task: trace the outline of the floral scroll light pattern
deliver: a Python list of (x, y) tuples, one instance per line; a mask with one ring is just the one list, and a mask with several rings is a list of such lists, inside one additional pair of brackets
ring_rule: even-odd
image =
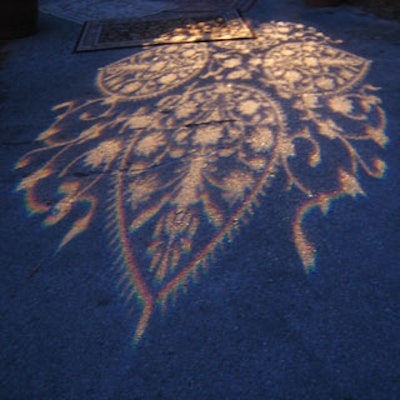
[[(118, 283), (127, 305), (135, 305), (132, 318), (136, 320), (134, 342), (140, 340), (156, 307), (165, 308), (169, 301), (196, 279), (200, 271), (210, 265), (216, 249), (228, 239), (232, 241), (235, 231), (261, 207), (268, 207), (267, 190), (278, 171), (283, 171), (287, 178), (287, 190), (300, 193), (304, 199), (293, 222), (294, 242), (306, 272), (315, 266), (315, 246), (307, 237), (303, 222), (310, 210), (317, 208), (326, 213), (334, 199), (348, 195), (355, 197), (365, 193), (359, 181), (361, 175), (382, 178), (386, 167), (379, 155), (388, 140), (385, 134), (385, 116), (376, 93), (378, 89), (364, 82), (370, 62), (333, 46), (338, 43), (311, 28), (289, 23), (270, 23), (259, 26), (256, 40), (250, 40), (165, 46), (143, 51), (100, 69), (97, 82), (102, 94), (99, 98), (80, 103), (71, 101), (54, 108), (59, 114), (54, 123), (38, 137), (42, 146), (24, 155), (15, 167), (26, 173), (16, 190), (24, 193), (29, 213), (42, 215), (45, 227), (63, 222), (69, 227), (59, 246), (61, 248), (88, 229), (101, 204), (107, 204), (107, 224), (118, 267)], [(106, 181), (111, 189), (105, 193), (98, 190)]]

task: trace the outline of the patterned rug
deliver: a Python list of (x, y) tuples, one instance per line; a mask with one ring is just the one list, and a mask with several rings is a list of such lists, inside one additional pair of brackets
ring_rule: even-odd
[(165, 13), (143, 18), (111, 19), (87, 22), (83, 27), (82, 32), (77, 44), (75, 51), (79, 52), (129, 47), (138, 47), (165, 44), (170, 44), (239, 39), (250, 39), (255, 38), (253, 31), (236, 10), (209, 13)]

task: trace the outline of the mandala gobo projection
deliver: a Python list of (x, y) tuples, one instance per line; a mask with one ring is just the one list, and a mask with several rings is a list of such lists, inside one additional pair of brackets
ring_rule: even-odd
[(315, 247), (307, 237), (303, 224), (305, 215), (316, 207), (326, 214), (332, 201), (342, 196), (364, 194), (359, 181), (361, 175), (379, 178), (385, 174), (385, 164), (379, 155), (387, 142), (385, 134), (385, 117), (374, 87), (363, 81), (370, 65), (367, 60), (334, 47), (337, 43), (311, 28), (288, 23), (269, 23), (259, 27), (256, 40), (174, 45), (154, 48), (140, 52), (101, 69), (97, 81), (102, 96), (82, 103), (72, 101), (55, 107), (59, 114), (54, 123), (38, 137), (42, 145), (21, 158), (16, 167), (24, 171), (26, 176), (16, 189), (24, 193), (30, 214), (42, 214), (45, 227), (62, 223), (69, 226), (60, 244), (60, 248), (88, 229), (96, 215), (104, 215), (103, 204), (107, 205), (105, 216), (119, 276), (119, 285), (127, 304), (134, 304), (133, 318), (137, 321), (134, 336), (135, 343), (141, 338), (156, 307), (165, 307), (170, 299), (197, 277), (199, 270), (208, 266), (216, 249), (247, 220), (250, 224), (259, 207), (268, 207), (268, 188), (278, 172), (283, 171), (287, 178), (287, 189), (303, 196), (304, 200), (293, 221), (293, 240), (306, 271), (315, 266)]

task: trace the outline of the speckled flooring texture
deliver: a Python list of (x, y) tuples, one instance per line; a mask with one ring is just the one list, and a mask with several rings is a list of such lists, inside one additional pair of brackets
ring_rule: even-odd
[[(396, 400), (400, 398), (399, 258), (400, 194), (399, 136), (400, 126), (400, 26), (350, 7), (310, 8), (301, 0), (267, 0), (255, 2), (147, 1), (136, 2), (135, 18), (175, 7), (203, 9), (239, 9), (256, 36), (252, 39), (189, 43), (196, 27), (176, 27), (174, 34), (188, 43), (73, 53), (84, 20), (133, 10), (103, 2), (67, 2), (42, 3), (37, 34), (1, 44), (0, 160), (1, 166), (0, 279), (0, 399), (5, 400), (178, 400), (231, 399), (316, 400)], [(80, 3), (81, 11), (70, 10)]]

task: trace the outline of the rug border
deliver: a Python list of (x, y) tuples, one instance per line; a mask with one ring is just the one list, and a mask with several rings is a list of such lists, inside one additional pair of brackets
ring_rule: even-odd
[(94, 26), (95, 31), (91, 35), (99, 35), (99, 29), (104, 22), (108, 21), (110, 23), (130, 20), (129, 18), (125, 19), (119, 18), (95, 20), (91, 21), (86, 21), (83, 25), (73, 50), (74, 53), (81, 53), (97, 51), (114, 50), (129, 48), (146, 48), (155, 46), (176, 45), (188, 43), (196, 43), (235, 40), (249, 40), (256, 39), (256, 33), (238, 8), (229, 10), (215, 10), (208, 12), (201, 11), (185, 12), (173, 12), (167, 11), (151, 15), (139, 19), (151, 19), (153, 20), (183, 16), (194, 15), (217, 15), (218, 13), (226, 15), (230, 15), (234, 14), (239, 17), (244, 27), (248, 30), (250, 37), (238, 37), (226, 39), (202, 39), (191, 41), (156, 43), (134, 44), (130, 41), (124, 42), (118, 42), (118, 45), (112, 46), (108, 44), (103, 46), (94, 44), (91, 48), (85, 48), (81, 43), (84, 38), (89, 26)]

